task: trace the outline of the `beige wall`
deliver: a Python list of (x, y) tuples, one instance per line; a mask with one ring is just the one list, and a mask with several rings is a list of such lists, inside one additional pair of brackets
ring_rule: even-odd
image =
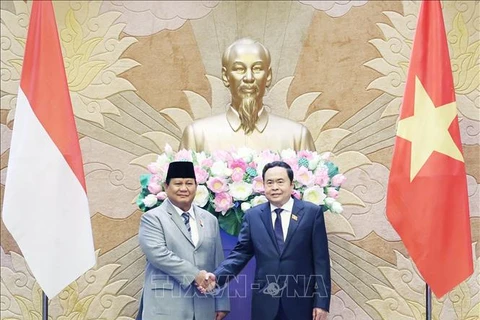
[[(318, 151), (332, 151), (348, 179), (343, 196), (346, 211), (340, 216), (327, 216), (333, 271), (334, 288), (330, 319), (422, 319), (424, 285), (402, 244), (385, 217), (385, 196), (395, 132), (395, 124), (403, 92), (419, 3), (410, 1), (290, 1), (220, 2), (214, 1), (183, 3), (128, 1), (121, 2), (55, 1), (55, 7), (84, 160), (98, 265), (50, 303), (53, 320), (62, 315), (71, 320), (78, 309), (89, 319), (131, 319), (136, 314), (143, 277), (144, 261), (136, 239), (140, 215), (132, 201), (139, 191), (139, 175), (146, 172), (145, 165), (169, 143), (176, 149), (182, 129), (192, 121), (222, 108), (228, 100), (228, 92), (220, 81), (220, 56), (225, 47), (239, 37), (248, 36), (260, 40), (271, 50), (274, 81), (266, 99), (272, 111), (305, 123), (313, 133)], [(479, 51), (479, 3), (472, 1), (445, 1), (443, 9), (450, 45), (469, 188), (471, 219), (476, 268), (473, 276), (440, 301), (434, 300), (434, 319), (478, 319), (480, 307), (480, 252), (476, 244), (480, 237), (480, 174)], [(12, 124), (30, 5), (23, 2), (2, 1), (1, 149), (1, 195), (3, 199)], [(29, 272), (17, 246), (2, 223), (1, 230), (1, 318), (30, 319), (26, 314), (41, 311), (39, 290)], [(303, 112), (289, 112), (292, 105)]]

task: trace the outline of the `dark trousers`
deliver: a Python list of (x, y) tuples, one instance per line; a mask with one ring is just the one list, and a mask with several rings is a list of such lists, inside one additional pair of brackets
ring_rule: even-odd
[(280, 299), (279, 306), (279, 308), (276, 316), (274, 320), (289, 320), (285, 313), (283, 306)]

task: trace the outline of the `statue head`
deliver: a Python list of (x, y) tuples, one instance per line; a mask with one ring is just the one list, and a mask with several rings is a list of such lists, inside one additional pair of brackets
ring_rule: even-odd
[(258, 119), (258, 113), (263, 105), (263, 99), (266, 89), (271, 83), (272, 75), (270, 64), (271, 60), (269, 51), (260, 43), (251, 39), (244, 38), (236, 41), (229, 46), (225, 51), (222, 58), (222, 78), (225, 86), (229, 88), (232, 96), (232, 107), (238, 112), (243, 128), (246, 133), (252, 132)]

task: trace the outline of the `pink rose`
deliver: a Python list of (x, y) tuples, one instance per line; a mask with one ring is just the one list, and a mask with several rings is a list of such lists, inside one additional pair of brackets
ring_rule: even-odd
[(222, 212), (222, 214), (224, 214), (232, 207), (233, 203), (232, 198), (228, 193), (224, 192), (216, 194), (214, 201), (215, 207), (215, 211), (218, 212)]
[(244, 171), (246, 170), (247, 166), (246, 162), (241, 159), (236, 159), (234, 160), (229, 162), (229, 166), (231, 169), (240, 168)]
[(202, 161), (200, 164), (202, 167), (207, 168), (211, 167), (213, 164), (213, 160), (212, 158), (208, 158), (203, 160)]
[(233, 172), (231, 176), (231, 177), (234, 182), (238, 182), (243, 181), (243, 179), (245, 172), (242, 168), (238, 167), (234, 169), (233, 168)]
[(167, 196), (166, 192), (162, 192), (164, 191), (160, 192), (156, 195), (157, 199), (162, 201), (166, 199), (167, 197)]
[(331, 184), (332, 186), (337, 187), (341, 186), (346, 180), (346, 178), (345, 176), (341, 174), (338, 174), (333, 177), (332, 176)]
[(327, 190), (327, 195), (328, 197), (336, 199), (338, 197), (339, 193), (340, 192), (335, 189), (336, 188), (329, 187)]
[(204, 169), (198, 166), (195, 166), (194, 168), (196, 180), (198, 184), (204, 184), (207, 180), (209, 176), (208, 172)]
[(298, 159), (296, 158), (289, 158), (287, 159), (283, 159), (283, 161), (290, 165), (290, 166), (294, 171), (298, 170), (299, 166), (298, 163)]
[(150, 173), (155, 174), (157, 173), (160, 168), (159, 167), (159, 166), (157, 162), (153, 162), (148, 165), (147, 164), (147, 169), (148, 169)]
[(323, 167), (318, 169), (317, 170), (315, 173), (315, 184), (320, 186), (323, 187), (327, 186), (329, 181), (328, 170), (327, 168)]
[(274, 153), (269, 150), (264, 150), (259, 154), (259, 158), (260, 158), (262, 162), (267, 163), (280, 160), (280, 156), (278, 154)]
[(262, 177), (261, 176), (257, 176), (252, 180), (253, 188), (254, 192), (258, 193), (262, 193), (265, 191)]
[(212, 192), (217, 193), (221, 193), (227, 191), (228, 191), (228, 186), (225, 179), (220, 177), (211, 177), (207, 182), (207, 186)]
[(162, 182), (164, 181), (165, 177), (165, 172), (167, 172), (168, 168), (168, 163), (163, 165), (160, 164), (156, 162), (155, 162), (148, 164), (147, 168), (149, 171), (149, 172), (158, 177), (158, 179)]
[(150, 180), (148, 186), (148, 188), (149, 192), (155, 195), (163, 190), (161, 183), (161, 181), (158, 176), (154, 175), (150, 178)]
[(299, 159), (300, 158), (305, 158), (310, 160), (313, 159), (313, 152), (306, 150), (303, 150), (299, 151), (297, 155)]
[(292, 194), (295, 198), (300, 200), (301, 198), (301, 194), (298, 190), (294, 190), (293, 189)]
[(190, 163), (193, 159), (192, 156), (191, 151), (185, 149), (181, 149), (183, 150), (178, 151), (176, 155), (175, 156), (175, 160), (178, 161), (190, 161)]
[(226, 162), (232, 160), (233, 160), (233, 158), (230, 153), (224, 150), (217, 150), (213, 152), (213, 157), (215, 161), (221, 161)]
[(315, 182), (315, 178), (311, 171), (310, 171), (305, 167), (301, 166), (298, 170), (294, 170), (294, 174), (295, 180), (305, 186), (313, 186), (314, 182)]

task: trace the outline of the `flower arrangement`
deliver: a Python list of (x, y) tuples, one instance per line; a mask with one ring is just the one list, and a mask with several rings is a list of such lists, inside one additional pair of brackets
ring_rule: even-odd
[(140, 209), (145, 211), (158, 206), (166, 199), (164, 185), (169, 163), (173, 161), (193, 161), (196, 178), (198, 185), (194, 203), (212, 213), (218, 218), (220, 227), (228, 233), (234, 235), (238, 234), (245, 211), (256, 205), (267, 202), (264, 192), (264, 187), (262, 179), (262, 171), (265, 165), (270, 162), (280, 160), (284, 161), (292, 167), (294, 174), (294, 189), (293, 196), (318, 205), (324, 205), (325, 211), (329, 210), (333, 213), (340, 213), (344, 210), (337, 199), (341, 185), (346, 179), (330, 159), (330, 153), (318, 154), (317, 152), (305, 151), (296, 152), (290, 149), (284, 150), (279, 153), (268, 150), (257, 152), (248, 148), (240, 148), (229, 151), (219, 150), (212, 153), (198, 152), (183, 149), (175, 153), (170, 146), (166, 145), (164, 153), (158, 156), (157, 160), (147, 166), (149, 173), (141, 176), (140, 180), (142, 189), (136, 201)]

